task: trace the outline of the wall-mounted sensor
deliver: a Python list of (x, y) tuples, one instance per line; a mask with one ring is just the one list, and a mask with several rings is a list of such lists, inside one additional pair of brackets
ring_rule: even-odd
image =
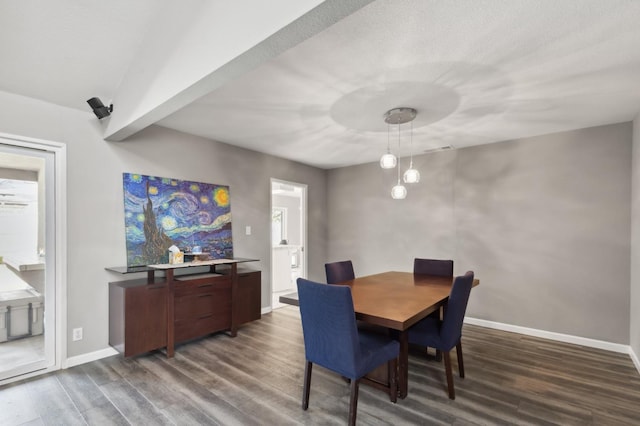
[(86, 101), (90, 105), (98, 119), (101, 119), (110, 115), (113, 110), (113, 103), (107, 108), (98, 97), (94, 97)]

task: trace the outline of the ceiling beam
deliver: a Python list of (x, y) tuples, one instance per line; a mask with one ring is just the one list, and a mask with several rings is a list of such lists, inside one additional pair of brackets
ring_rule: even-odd
[(114, 111), (105, 122), (105, 140), (122, 141), (232, 80), (320, 32), (374, 0), (351, 0), (347, 2), (339, 0), (273, 0), (268, 2), (257, 0), (238, 2), (190, 0), (179, 2), (169, 2), (158, 13), (158, 17), (113, 99)]

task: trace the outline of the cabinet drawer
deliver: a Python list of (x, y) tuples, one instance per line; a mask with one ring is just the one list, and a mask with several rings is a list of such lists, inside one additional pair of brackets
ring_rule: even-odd
[(230, 309), (230, 290), (220, 290), (216, 291), (210, 291), (205, 293), (176, 297), (174, 301), (174, 317), (176, 321), (183, 320), (200, 318), (222, 310)]
[(193, 319), (175, 322), (175, 338), (176, 342), (184, 341), (202, 336), (219, 331), (227, 330), (231, 327), (230, 316), (230, 309), (225, 313), (217, 313), (197, 319)]
[(231, 281), (228, 277), (222, 276), (214, 279), (209, 278), (207, 279), (179, 282), (175, 282), (174, 292), (175, 298), (191, 295), (201, 294), (222, 289), (231, 289)]
[(181, 288), (181, 293), (176, 291), (174, 301), (174, 315), (175, 341), (182, 341), (198, 337), (218, 331), (230, 329), (231, 325), (231, 285), (229, 280), (224, 283), (188, 285)]

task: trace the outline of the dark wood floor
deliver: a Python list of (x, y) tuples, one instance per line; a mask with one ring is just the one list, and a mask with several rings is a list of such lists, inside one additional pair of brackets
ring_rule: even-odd
[[(158, 425), (168, 424), (185, 425), (232, 425), (345, 424), (347, 419), (349, 387), (341, 378), (319, 367), (314, 368), (309, 411), (305, 412), (300, 409), (304, 364), (304, 352), (298, 308), (288, 307), (263, 316), (262, 320), (243, 326), (235, 339), (222, 334), (178, 346), (174, 360), (159, 352), (131, 359), (116, 356), (10, 385), (0, 388), (0, 424), (5, 426), (25, 424)], [(465, 326), (463, 337), (466, 379), (455, 376), (456, 401), (447, 399), (443, 365), (426, 359), (416, 350), (410, 357), (409, 397), (392, 405), (384, 393), (361, 385), (357, 423), (364, 425), (442, 424), (446, 425), (529, 424), (590, 425), (640, 425), (640, 377), (628, 356), (473, 326)]]

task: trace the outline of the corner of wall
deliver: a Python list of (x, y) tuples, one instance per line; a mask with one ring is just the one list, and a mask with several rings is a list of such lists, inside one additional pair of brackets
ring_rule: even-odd
[(632, 167), (631, 198), (631, 246), (630, 263), (631, 267), (630, 276), (630, 334), (629, 338), (630, 346), (630, 354), (639, 372), (640, 372), (640, 364), (637, 354), (640, 354), (640, 112), (633, 121), (632, 142)]
[(629, 354), (638, 372), (639, 374), (640, 372), (640, 360), (634, 350), (633, 347), (630, 346), (629, 350)]

